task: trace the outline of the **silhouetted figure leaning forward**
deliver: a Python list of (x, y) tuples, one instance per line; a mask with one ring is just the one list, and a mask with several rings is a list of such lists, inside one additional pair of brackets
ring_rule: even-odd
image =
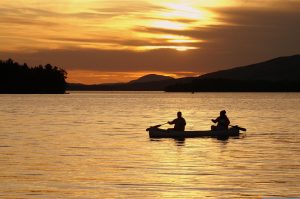
[(217, 126), (212, 125), (211, 128), (211, 130), (227, 130), (230, 123), (230, 121), (227, 116), (226, 113), (226, 112), (227, 111), (223, 110), (220, 112), (220, 116), (218, 118), (214, 119), (212, 119), (212, 122), (217, 123)]
[(174, 128), (172, 129), (169, 130), (179, 131), (183, 131), (185, 130), (186, 122), (184, 118), (183, 119), (182, 114), (181, 112), (177, 112), (177, 118), (172, 121), (169, 121), (168, 124), (174, 124)]

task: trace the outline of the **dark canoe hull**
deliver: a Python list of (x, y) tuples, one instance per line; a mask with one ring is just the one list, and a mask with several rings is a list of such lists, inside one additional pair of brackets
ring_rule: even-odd
[(217, 131), (213, 131), (209, 130), (205, 131), (178, 131), (168, 130), (156, 128), (150, 128), (146, 130), (150, 131), (149, 132), (149, 137), (152, 138), (186, 138), (205, 137), (226, 137), (239, 136), (240, 134), (239, 129), (235, 128), (231, 128), (227, 130)]

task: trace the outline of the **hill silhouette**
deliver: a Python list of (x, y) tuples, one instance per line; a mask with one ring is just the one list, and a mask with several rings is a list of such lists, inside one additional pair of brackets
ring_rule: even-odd
[(68, 87), (67, 88), (68, 90), (87, 91), (162, 91), (167, 87), (175, 84), (178, 83), (182, 84), (190, 82), (195, 78), (193, 77), (188, 77), (176, 79), (172, 77), (160, 75), (152, 74), (148, 75), (146, 75), (139, 78), (126, 83), (110, 83), (98, 84), (88, 85), (77, 83), (68, 83)]
[(210, 73), (200, 76), (201, 79), (220, 79), (243, 80), (251, 80), (274, 81), (296, 81), (299, 79), (300, 71), (300, 55), (296, 55), (292, 56), (286, 57), (281, 57), (270, 60), (260, 63), (244, 66), (234, 68)]
[(300, 55), (293, 55), (295, 56), (281, 57), (255, 64), (233, 68), (232, 69), (224, 70), (206, 74), (194, 79), (190, 82), (182, 84), (179, 83), (166, 87), (165, 91), (174, 92), (190, 92), (217, 91), (228, 92), (226, 91), (235, 92), (251, 91), (262, 92), (284, 92), (289, 91), (296, 92), (300, 92)]
[(78, 90), (85, 91), (83, 90), (98, 91), (160, 91), (164, 90), (167, 86), (174, 84), (177, 80), (171, 77), (153, 74), (149, 74), (151, 75), (146, 75), (139, 78), (126, 83), (122, 83), (96, 84), (91, 85), (79, 84), (69, 83), (68, 86), (68, 90)]
[(66, 81), (65, 81), (67, 73), (62, 69), (52, 65), (48, 64), (44, 66), (40, 65), (35, 67), (28, 67), (26, 63), (22, 64), (15, 62), (11, 59), (4, 61), (0, 61), (0, 93), (49, 93), (58, 94), (65, 93), (66, 87)]
[(135, 83), (145, 83), (154, 82), (161, 81), (174, 80), (174, 78), (167, 76), (160, 75), (154, 74), (150, 74), (143, 76), (135, 80), (133, 80), (129, 82), (127, 82), (132, 84)]
[(88, 90), (111, 91), (157, 91), (180, 92), (240, 92), (254, 91), (261, 92), (265, 91), (270, 92), (300, 91), (300, 65), (300, 55), (293, 55), (295, 56), (281, 57), (250, 65), (237, 67), (225, 70), (210, 73), (197, 77), (188, 77), (176, 79), (166, 76), (151, 74), (144, 76), (132, 81), (125, 83), (99, 84), (92, 85), (76, 84), (68, 84), (68, 90)]

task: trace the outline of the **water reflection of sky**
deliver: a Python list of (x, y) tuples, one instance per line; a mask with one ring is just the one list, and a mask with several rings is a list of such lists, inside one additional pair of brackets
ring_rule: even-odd
[[(299, 95), (295, 93), (204, 93), (200, 94), (178, 93), (174, 94), (154, 92), (149, 93), (121, 92), (105, 93), (73, 93), (66, 95), (0, 95), (1, 118), (0, 147), (0, 184), (2, 197), (14, 197), (69, 198), (79, 197), (96, 198), (138, 198), (146, 196), (150, 198), (219, 198), (225, 195), (231, 198), (252, 198), (266, 196), (277, 196), (296, 197), (300, 191), (298, 187), (300, 174), (299, 155), (299, 123), (295, 120), (300, 117)], [(220, 109), (226, 109), (233, 124), (238, 124), (248, 129), (247, 134), (239, 139), (220, 140), (208, 138), (177, 140), (171, 139), (151, 140), (145, 130), (148, 126), (162, 123), (176, 116), (176, 111), (181, 110), (188, 123), (187, 129), (207, 129), (210, 125), (210, 118), (215, 117)]]

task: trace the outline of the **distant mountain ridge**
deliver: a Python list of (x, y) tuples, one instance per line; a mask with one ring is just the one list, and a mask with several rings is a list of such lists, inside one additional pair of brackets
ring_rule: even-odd
[(292, 55), (294, 56), (281, 57), (259, 63), (243, 66), (233, 68), (210, 73), (197, 77), (188, 77), (176, 79), (168, 76), (152, 74), (146, 75), (126, 83), (104, 84), (93, 85), (73, 84), (69, 84), (68, 90), (91, 90), (114, 91), (152, 91), (187, 92), (201, 92), (205, 91), (210, 92), (210, 91), (215, 92), (220, 91), (224, 92), (231, 91), (260, 91), (300, 91), (300, 55)]
[(175, 83), (175, 82), (179, 80), (168, 76), (166, 76), (153, 74), (149, 74), (141, 77), (135, 80), (129, 81), (131, 82), (123, 83), (97, 84), (89, 85), (74, 83), (69, 83), (68, 86), (68, 90), (89, 90), (98, 91), (96, 90), (103, 91), (161, 91), (165, 89), (166, 87), (171, 85)]
[(281, 57), (277, 58), (263, 62), (234, 68), (220, 71), (209, 73), (201, 76), (198, 78), (205, 79), (220, 79), (243, 80), (252, 80), (275, 81), (295, 81), (299, 80), (300, 72), (300, 55), (293, 55), (295, 56)]
[(229, 69), (210, 73), (200, 76), (192, 81), (184, 84), (176, 84), (166, 87), (165, 91), (172, 92), (300, 92), (300, 55), (295, 55), (293, 56), (281, 57), (263, 62), (245, 66), (237, 67)]
[(175, 78), (167, 76), (154, 74), (150, 74), (143, 76), (135, 80), (133, 80), (127, 83), (144, 83), (153, 82), (162, 81), (171, 80), (175, 80)]

